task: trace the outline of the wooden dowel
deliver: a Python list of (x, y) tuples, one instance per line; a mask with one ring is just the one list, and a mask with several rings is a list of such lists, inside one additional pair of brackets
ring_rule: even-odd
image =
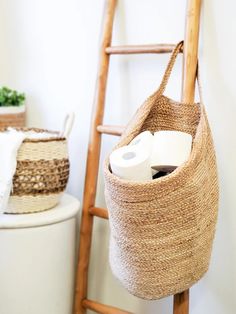
[(101, 138), (101, 134), (97, 130), (97, 126), (102, 124), (103, 120), (105, 100), (105, 96), (109, 64), (109, 55), (106, 54), (105, 49), (111, 45), (112, 29), (116, 4), (118, 0), (106, 0), (106, 8), (102, 36), (100, 56), (100, 61), (96, 89), (91, 126), (90, 137), (88, 149), (86, 172), (85, 181), (83, 206), (80, 231), (79, 260), (78, 264), (75, 297), (75, 305), (74, 314), (85, 314), (86, 310), (82, 304), (82, 300), (87, 299), (88, 275), (88, 270), (92, 236), (93, 216), (89, 213), (89, 209), (94, 206), (96, 191), (100, 156)]
[(136, 45), (118, 46), (114, 46), (106, 48), (106, 53), (109, 54), (134, 54), (161, 53), (171, 53), (175, 47), (175, 45), (171, 44), (150, 44), (148, 45)]
[(100, 125), (97, 127), (97, 131), (101, 133), (106, 134), (118, 136), (121, 136), (124, 130), (124, 127), (122, 126), (118, 126), (104, 125)]
[(95, 207), (91, 207), (89, 210), (90, 214), (104, 219), (108, 219), (108, 213), (107, 209)]
[(120, 309), (110, 306), (102, 304), (99, 303), (94, 301), (88, 300), (83, 300), (82, 303), (84, 307), (91, 310), (97, 312), (95, 313), (106, 314), (133, 314), (130, 312), (124, 311)]

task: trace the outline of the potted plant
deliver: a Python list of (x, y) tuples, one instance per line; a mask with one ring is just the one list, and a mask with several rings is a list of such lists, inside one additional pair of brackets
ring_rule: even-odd
[(0, 89), (0, 127), (12, 126), (17, 127), (23, 127), (25, 124), (25, 94), (21, 93), (18, 92), (7, 87), (3, 87), (1, 88)]

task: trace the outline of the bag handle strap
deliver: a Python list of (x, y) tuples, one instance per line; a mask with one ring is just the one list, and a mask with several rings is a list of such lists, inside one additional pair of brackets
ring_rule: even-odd
[(183, 46), (184, 42), (182, 41), (180, 41), (176, 46), (173, 51), (170, 59), (164, 74), (163, 78), (159, 87), (158, 92), (159, 94), (163, 94), (167, 85), (168, 81), (172, 71), (174, 65), (177, 57)]
[[(176, 46), (173, 51), (170, 59), (164, 74), (163, 78), (159, 87), (158, 92), (159, 95), (164, 93), (166, 87), (172, 71), (174, 65), (177, 57), (179, 53), (183, 47), (184, 43), (184, 41), (180, 41)], [(197, 85), (199, 93), (200, 102), (203, 103), (202, 89), (200, 80), (199, 67), (199, 62), (197, 62), (196, 77), (197, 81)]]

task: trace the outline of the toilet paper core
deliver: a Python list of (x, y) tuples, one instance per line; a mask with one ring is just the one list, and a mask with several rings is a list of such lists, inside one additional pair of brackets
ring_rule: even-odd
[(134, 158), (135, 156), (136, 158), (136, 153), (134, 152), (125, 152), (122, 157), (124, 160), (129, 160)]
[(117, 176), (123, 179), (137, 181), (146, 181), (152, 179), (152, 171), (150, 165), (150, 152), (146, 150), (142, 149), (138, 146), (134, 145), (128, 145), (119, 148), (112, 152), (110, 156), (110, 166), (113, 173)]

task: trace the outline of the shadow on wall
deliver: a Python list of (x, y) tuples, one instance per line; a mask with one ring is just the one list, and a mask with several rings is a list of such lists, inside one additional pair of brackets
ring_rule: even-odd
[[(236, 237), (234, 222), (236, 218), (235, 213), (236, 196), (235, 192), (236, 154), (235, 139), (232, 134), (236, 132), (235, 127), (236, 108), (235, 73), (236, 69), (235, 58), (235, 44), (232, 42), (233, 34), (236, 28), (236, 22), (234, 18), (235, 6), (233, 2), (226, 5), (221, 1), (215, 1), (204, 1), (203, 22), (203, 66), (200, 68), (203, 69), (203, 96), (213, 134), (216, 150), (218, 165), (220, 188), (220, 200), (219, 213), (216, 236), (213, 248), (212, 260), (209, 271), (204, 280), (204, 288), (199, 285), (196, 290), (196, 295), (192, 302), (193, 307), (198, 306), (197, 298), (202, 296), (203, 288), (206, 293), (203, 297), (208, 308), (214, 309), (212, 302), (218, 308), (217, 313), (233, 314), (236, 306), (236, 301), (234, 296), (234, 292), (236, 288), (236, 273), (235, 269), (236, 257), (236, 243), (234, 242)], [(228, 257), (222, 259), (222, 256)]]

